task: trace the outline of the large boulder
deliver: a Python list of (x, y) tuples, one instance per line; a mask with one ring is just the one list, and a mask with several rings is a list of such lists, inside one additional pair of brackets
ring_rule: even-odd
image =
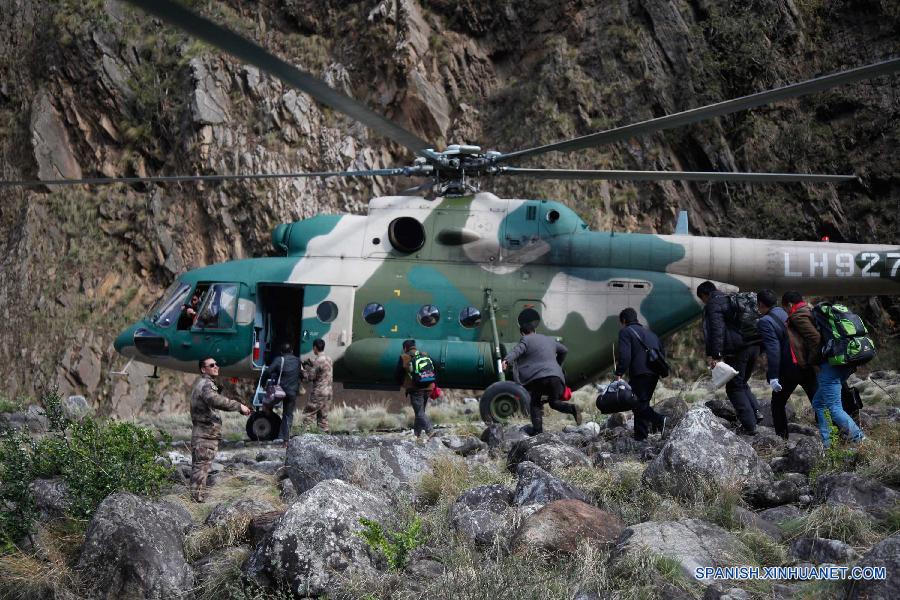
[(261, 514), (274, 511), (275, 507), (267, 500), (250, 498), (242, 498), (221, 503), (215, 506), (206, 519), (205, 524), (214, 526), (225, 525), (239, 521), (244, 521), (249, 522), (254, 517)]
[(589, 502), (587, 495), (582, 491), (574, 487), (531, 462), (527, 461), (519, 464), (517, 471), (518, 480), (514, 497), (514, 503), (521, 506), (537, 504), (543, 505), (555, 500), (574, 499)]
[(189, 597), (194, 584), (192, 568), (186, 562), (183, 548), (185, 531), (192, 525), (191, 517), (184, 508), (173, 504), (149, 501), (129, 493), (110, 494), (99, 506), (87, 530), (77, 567), (92, 587), (89, 597), (108, 599), (117, 598), (168, 599)]
[(583, 452), (574, 447), (560, 443), (554, 442), (536, 446), (528, 450), (525, 455), (525, 460), (532, 462), (544, 469), (551, 472), (561, 469), (577, 466), (583, 466), (587, 467), (591, 466), (591, 461)]
[[(774, 428), (774, 423), (771, 405), (772, 404), (771, 397), (758, 397), (757, 402), (759, 409), (763, 416), (763, 420), (761, 425)], [(796, 412), (789, 402), (785, 406), (786, 421), (794, 421), (796, 417)]]
[(700, 567), (734, 566), (746, 564), (750, 551), (743, 543), (727, 531), (714, 524), (699, 519), (687, 519), (679, 521), (656, 522), (652, 521), (634, 525), (624, 530), (614, 552), (614, 556), (637, 555), (647, 551), (674, 559), (679, 563), (683, 572), (689, 579), (694, 580), (695, 570)]
[(895, 533), (874, 546), (855, 566), (866, 568), (884, 568), (886, 577), (882, 580), (862, 580), (852, 582), (847, 596), (848, 600), (894, 600), (900, 597), (900, 533)]
[(457, 531), (477, 544), (482, 545), (492, 545), (497, 537), (506, 537), (508, 533), (509, 515), (514, 496), (513, 491), (501, 485), (487, 485), (473, 488), (464, 492), (450, 508), (450, 524)]
[(679, 425), (673, 431), (658, 456), (649, 463), (643, 474), (643, 481), (655, 491), (688, 497), (694, 497), (707, 491), (711, 486), (726, 487), (738, 486), (747, 493), (770, 486), (773, 479), (773, 473), (767, 464), (761, 460), (752, 447), (721, 424), (709, 409), (702, 407), (692, 408)]
[(35, 502), (35, 507), (39, 512), (40, 520), (44, 521), (64, 517), (71, 504), (71, 496), (67, 484), (61, 479), (56, 478), (52, 479), (35, 479), (29, 485), (29, 489)]
[(534, 436), (523, 438), (512, 443), (507, 453), (507, 468), (511, 473), (516, 473), (519, 464), (527, 460), (526, 456), (528, 452), (539, 446), (558, 442), (556, 434), (548, 432), (544, 432)]
[(897, 508), (900, 498), (900, 494), (877, 481), (854, 473), (845, 472), (821, 477), (816, 480), (815, 491), (817, 497), (824, 500), (825, 504), (836, 506), (841, 505), (847, 506), (853, 509), (863, 511), (876, 518), (884, 518)]
[(244, 571), (248, 577), (265, 587), (284, 585), (295, 595), (301, 597), (338, 594), (341, 579), (354, 576), (375, 577), (379, 559), (358, 534), (363, 528), (359, 519), (366, 518), (383, 523), (390, 518), (390, 508), (384, 499), (341, 480), (331, 479), (319, 483), (301, 495), (275, 523), (245, 564)]
[(674, 396), (658, 402), (653, 406), (654, 410), (667, 418), (666, 425), (667, 431), (672, 431), (683, 419), (689, 410), (689, 406), (685, 400), (678, 396)]
[(339, 479), (376, 493), (394, 495), (400, 492), (414, 492), (416, 485), (423, 474), (431, 471), (429, 461), (443, 453), (450, 454), (449, 450), (439, 445), (420, 445), (410, 441), (379, 437), (329, 436), (306, 434), (292, 438), (288, 447), (285, 464), (290, 478), (297, 492), (301, 494), (322, 481), (330, 479)]
[(737, 417), (735, 409), (727, 399), (718, 398), (714, 398), (705, 402), (705, 406), (710, 409), (715, 416), (730, 422), (737, 422)]
[(847, 544), (839, 540), (815, 538), (799, 538), (792, 543), (790, 550), (792, 556), (801, 561), (817, 564), (832, 564), (845, 565), (859, 558), (857, 552)]
[(524, 520), (512, 538), (511, 544), (514, 551), (538, 550), (571, 553), (575, 552), (581, 542), (587, 540), (604, 545), (611, 545), (618, 539), (624, 528), (624, 524), (617, 516), (587, 504), (579, 500), (570, 499), (550, 502)]
[(820, 460), (823, 454), (823, 445), (819, 436), (810, 436), (799, 434), (789, 437), (784, 454), (771, 462), (772, 469), (777, 472), (794, 472), (808, 475)]

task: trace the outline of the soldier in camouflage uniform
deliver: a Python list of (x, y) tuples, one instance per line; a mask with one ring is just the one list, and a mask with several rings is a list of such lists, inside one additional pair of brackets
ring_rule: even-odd
[(333, 371), (332, 359), (324, 354), (325, 342), (321, 339), (316, 339), (313, 343), (314, 360), (304, 362), (304, 378), (312, 385), (308, 400), (303, 412), (304, 427), (310, 427), (314, 418), (320, 430), (327, 433), (329, 429), (327, 414), (330, 406), (332, 395)]
[(221, 438), (221, 428), (222, 422), (217, 410), (239, 411), (244, 415), (250, 415), (250, 409), (241, 403), (226, 398), (220, 394), (214, 380), (220, 370), (214, 358), (208, 357), (198, 361), (201, 375), (194, 384), (191, 397), (190, 409), (192, 424), (192, 472), (190, 482), (190, 491), (192, 499), (202, 503), (207, 477)]

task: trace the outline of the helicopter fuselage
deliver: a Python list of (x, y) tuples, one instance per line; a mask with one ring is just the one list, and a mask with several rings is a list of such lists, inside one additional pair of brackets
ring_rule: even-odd
[[(166, 368), (196, 373), (198, 359), (214, 356), (226, 376), (251, 377), (284, 342), (300, 355), (310, 352), (313, 339), (322, 338), (335, 365), (335, 379), (348, 387), (395, 388), (394, 371), (403, 340), (411, 338), (434, 358), (442, 387), (483, 389), (498, 379), (497, 358), (519, 339), (518, 325), (522, 311), (533, 311), (540, 317), (539, 331), (559, 338), (570, 350), (565, 365), (569, 385), (580, 386), (611, 366), (620, 310), (635, 307), (642, 322), (663, 337), (693, 322), (702, 312), (694, 291), (701, 281), (712, 280), (723, 289), (790, 289), (809, 294), (864, 295), (900, 292), (900, 248), (883, 246), (591, 231), (571, 209), (554, 201), (501, 199), (488, 193), (430, 201), (419, 197), (385, 197), (372, 199), (367, 216), (343, 215), (319, 216), (279, 226), (273, 231), (273, 245), (283, 256), (232, 261), (184, 273), (145, 319), (122, 332), (114, 345), (121, 354)], [(198, 291), (202, 297), (194, 319), (183, 318), (183, 306)]]

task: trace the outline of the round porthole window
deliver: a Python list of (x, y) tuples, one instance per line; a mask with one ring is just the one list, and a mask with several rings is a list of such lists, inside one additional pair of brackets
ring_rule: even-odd
[(440, 313), (438, 308), (433, 305), (424, 305), (419, 310), (417, 314), (417, 319), (420, 324), (426, 327), (431, 327), (438, 323), (440, 319)]
[(317, 316), (319, 320), (325, 323), (329, 323), (335, 320), (338, 315), (338, 307), (334, 302), (327, 300), (319, 304), (316, 310)]
[(559, 211), (555, 210), (549, 210), (546, 215), (546, 219), (548, 223), (552, 224), (558, 221), (560, 217)]
[(413, 217), (404, 217), (395, 218), (389, 225), (388, 231), (390, 243), (394, 248), (403, 253), (411, 253), (417, 251), (424, 245), (425, 239), (425, 231), (423, 225)]
[(481, 314), (479, 309), (475, 307), (469, 306), (461, 310), (459, 316), (459, 321), (462, 326), (466, 328), (475, 328), (481, 324)]
[(375, 303), (370, 303), (364, 307), (362, 315), (366, 322), (373, 325), (380, 323), (385, 318), (385, 309), (381, 304)]

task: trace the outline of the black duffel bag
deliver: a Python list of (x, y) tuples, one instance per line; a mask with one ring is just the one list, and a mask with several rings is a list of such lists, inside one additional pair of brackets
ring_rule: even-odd
[(598, 395), (596, 402), (596, 407), (600, 410), (602, 414), (610, 414), (633, 410), (637, 404), (637, 400), (630, 386), (623, 380), (618, 380), (611, 383), (603, 393)]

